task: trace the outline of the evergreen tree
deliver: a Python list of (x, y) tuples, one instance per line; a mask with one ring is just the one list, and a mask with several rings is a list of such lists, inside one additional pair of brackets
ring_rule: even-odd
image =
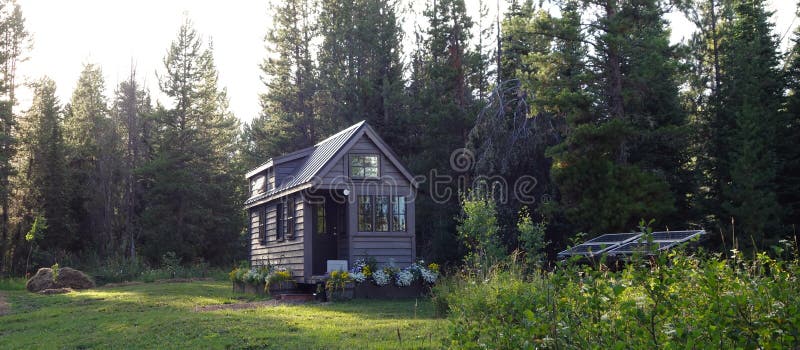
[[(670, 187), (679, 188), (686, 177), (677, 175), (686, 160), (681, 141), (675, 139), (686, 120), (678, 101), (675, 65), (669, 46), (663, 7), (655, 1), (624, 2), (608, 1), (585, 1), (584, 10), (599, 15), (591, 21), (585, 34), (581, 31), (575, 3), (566, 2), (564, 16), (567, 33), (557, 35), (572, 41), (584, 38), (596, 49), (586, 56), (590, 75), (573, 75), (588, 78), (577, 86), (587, 86), (593, 103), (588, 103), (583, 88), (563, 90), (569, 94), (561, 94), (557, 84), (542, 83), (544, 100), (556, 102), (545, 108), (570, 111), (566, 141), (549, 152), (554, 156), (553, 174), (561, 193), (561, 203), (568, 217), (579, 229), (600, 232), (628, 230), (640, 219), (653, 217), (668, 223), (666, 219), (675, 209), (675, 195)], [(573, 57), (565, 62), (580, 62), (580, 51), (564, 46)]]
[(21, 187), (20, 210), (19, 217), (22, 221), (17, 229), (17, 244), (21, 243), (22, 232), (27, 232), (37, 216), (45, 217), (48, 224), (48, 238), (39, 243), (40, 247), (51, 252), (74, 252), (79, 250), (83, 244), (74, 233), (73, 224), (70, 219), (67, 206), (68, 200), (66, 170), (62, 121), (62, 111), (55, 93), (55, 83), (46, 77), (35, 82), (32, 106), (26, 113), (22, 134), (25, 159), (21, 170), (19, 186)]
[(786, 63), (786, 81), (788, 93), (785, 102), (785, 128), (778, 127), (779, 135), (776, 139), (779, 143), (776, 149), (779, 164), (783, 165), (777, 175), (777, 192), (780, 205), (785, 208), (786, 223), (794, 232), (800, 223), (800, 148), (796, 145), (800, 145), (800, 29), (796, 29), (792, 41), (793, 45), (789, 51)]
[(86, 64), (80, 76), (65, 117), (64, 133), (68, 153), (67, 157), (71, 192), (71, 212), (76, 221), (78, 234), (82, 242), (93, 247), (102, 257), (115, 252), (116, 245), (114, 231), (115, 212), (119, 202), (118, 198), (117, 177), (121, 165), (117, 156), (119, 152), (119, 137), (116, 127), (109, 118), (107, 101), (104, 94), (105, 84), (101, 70), (97, 65)]
[(332, 128), (321, 118), (315, 109), (315, 95), (318, 89), (316, 66), (313, 60), (311, 44), (316, 37), (315, 10), (310, 0), (290, 0), (273, 6), (273, 25), (266, 37), (267, 45), (272, 54), (264, 60), (261, 66), (267, 91), (260, 96), (262, 110), (260, 115), (245, 127), (245, 155), (250, 166), (258, 165), (267, 158), (310, 146), (326, 135)]
[[(424, 13), (429, 25), (421, 37), (422, 45), (415, 54), (418, 63), (413, 74), (411, 98), (416, 102), (408, 115), (412, 126), (405, 133), (413, 147), (406, 153), (414, 155), (408, 162), (412, 172), (432, 176), (467, 176), (463, 169), (452, 169), (449, 161), (456, 150), (464, 147), (466, 137), (480, 108), (473, 94), (477, 89), (471, 83), (470, 73), (475, 71), (475, 54), (470, 48), (470, 31), (474, 23), (466, 13), (464, 2), (460, 0), (431, 1)], [(438, 260), (456, 260), (458, 252), (453, 250), (451, 244), (455, 239), (452, 218), (456, 216), (458, 208), (456, 183), (450, 183), (448, 189), (439, 189), (450, 192), (424, 193), (417, 201), (418, 222), (428, 223), (418, 227), (419, 240), (430, 244), (428, 254)], [(450, 196), (440, 197), (444, 193), (450, 193)]]
[[(725, 23), (722, 33), (724, 40), (720, 41), (720, 80), (715, 99), (719, 101), (709, 125), (717, 132), (711, 135), (712, 169), (717, 185), (718, 200), (721, 206), (716, 212), (718, 221), (724, 232), (732, 233), (734, 229), (743, 247), (753, 242), (767, 244), (781, 235), (776, 226), (782, 216), (782, 210), (778, 204), (775, 183), (780, 169), (776, 152), (778, 129), (786, 127), (779, 112), (784, 87), (778, 65), (778, 44), (770, 22), (765, 2), (760, 0), (743, 0), (731, 3), (732, 21)], [(728, 226), (732, 219), (735, 227)]]
[(238, 122), (228, 111), (225, 92), (217, 87), (217, 73), (213, 58), (212, 44), (206, 48), (188, 19), (181, 27), (177, 38), (172, 43), (164, 59), (164, 74), (159, 76), (159, 84), (163, 93), (173, 101), (169, 108), (161, 107), (155, 112), (154, 127), (156, 131), (152, 157), (141, 169), (146, 186), (145, 199), (147, 205), (142, 214), (143, 254), (152, 261), (159, 261), (163, 254), (171, 251), (184, 259), (205, 258), (217, 263), (234, 257), (229, 254), (242, 254), (232, 247), (238, 245), (237, 237), (244, 223), (238, 203), (241, 174), (229, 169), (238, 169), (232, 165), (236, 155)]
[(403, 37), (403, 32), (396, 14), (399, 2), (395, 1), (373, 0), (322, 0), (318, 24), (322, 42), (319, 52), (320, 93), (318, 100), (320, 113), (338, 130), (361, 120), (366, 120), (382, 134), (390, 145), (401, 152), (408, 147), (402, 133), (405, 128), (403, 91), (404, 85), (400, 43)]
[(11, 228), (11, 209), (10, 204), (13, 190), (11, 186), (11, 178), (15, 175), (16, 169), (12, 166), (18, 144), (17, 119), (13, 109), (16, 104), (16, 77), (17, 63), (23, 59), (30, 45), (30, 36), (25, 28), (24, 20), (20, 7), (15, 1), (0, 1), (0, 73), (2, 77), (0, 81), (0, 210), (2, 212), (0, 228), (0, 272), (4, 272), (10, 264), (9, 248), (13, 247), (9, 235)]
[(128, 257), (135, 260), (137, 243), (141, 234), (141, 214), (144, 207), (144, 189), (142, 185), (143, 179), (136, 171), (149, 159), (150, 151), (148, 144), (150, 140), (152, 106), (148, 92), (144, 90), (136, 79), (136, 71), (132, 69), (129, 79), (119, 84), (115, 93), (112, 114), (116, 124), (120, 126), (121, 135), (123, 140), (122, 157), (124, 166), (121, 170), (120, 185), (123, 192), (120, 215), (122, 219), (122, 227), (119, 239), (121, 251), (127, 251)]

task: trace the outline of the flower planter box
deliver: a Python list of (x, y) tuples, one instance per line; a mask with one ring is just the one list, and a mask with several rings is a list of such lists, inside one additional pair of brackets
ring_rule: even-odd
[(330, 301), (343, 301), (352, 300), (356, 294), (354, 292), (355, 288), (354, 284), (350, 283), (342, 289), (328, 290), (328, 296)]
[(265, 288), (265, 283), (255, 284), (243, 282), (233, 282), (233, 291), (237, 293), (255, 294), (261, 296), (266, 295)]
[(384, 286), (379, 286), (369, 282), (357, 284), (354, 289), (354, 297), (362, 299), (391, 299), (414, 298), (424, 296), (428, 292), (430, 288), (426, 283), (419, 281), (415, 281), (410, 286), (404, 287), (399, 287), (393, 284), (391, 284)]
[(245, 283), (241, 282), (235, 282), (237, 281), (233, 282), (232, 283), (232, 289), (234, 293), (244, 293), (245, 291)]
[(296, 288), (296, 284), (291, 281), (283, 281), (275, 283), (268, 285), (268, 290), (271, 297), (276, 298), (282, 294), (288, 294), (293, 292)]

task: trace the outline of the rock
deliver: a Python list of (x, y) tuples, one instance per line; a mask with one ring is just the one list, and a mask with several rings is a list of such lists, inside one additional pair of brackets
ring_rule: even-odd
[(95, 283), (84, 273), (78, 270), (73, 269), (68, 267), (64, 267), (59, 269), (57, 284), (61, 287), (65, 287), (73, 289), (87, 289), (95, 287)]
[(60, 289), (64, 288), (79, 289), (86, 289), (95, 287), (94, 283), (87, 275), (80, 271), (67, 267), (59, 268), (58, 277), (54, 282), (53, 277), (53, 271), (49, 268), (40, 268), (34, 276), (26, 282), (26, 289), (31, 292), (38, 292), (49, 289)]
[(47, 289), (53, 289), (58, 287), (53, 279), (52, 269), (48, 268), (40, 268), (33, 277), (28, 280), (26, 284), (26, 289), (31, 292), (38, 292)]

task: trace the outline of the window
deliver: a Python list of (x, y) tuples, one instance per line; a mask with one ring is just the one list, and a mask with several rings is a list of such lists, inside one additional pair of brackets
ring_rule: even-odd
[(295, 238), (295, 228), (296, 202), (294, 197), (288, 197), (287, 200), (285, 218), (286, 222), (285, 226), (286, 230), (286, 237), (291, 240)]
[(277, 225), (276, 230), (276, 240), (280, 241), (284, 239), (285, 222), (284, 221), (285, 216), (284, 213), (284, 204), (280, 202), (276, 204), (276, 221)]
[(350, 155), (350, 176), (356, 178), (379, 177), (379, 164), (378, 155), (371, 154), (373, 155)]
[(327, 230), (326, 227), (326, 216), (325, 209), (323, 204), (315, 204), (315, 217), (314, 221), (315, 227), (314, 229), (316, 234), (325, 234)]
[(274, 168), (269, 168), (266, 173), (266, 177), (264, 181), (265, 183), (265, 191), (269, 191), (273, 189), (274, 187), (273, 185), (275, 181), (274, 176)]
[(260, 243), (264, 246), (267, 242), (266, 225), (266, 205), (262, 205), (262, 206), (257, 208), (258, 222), (258, 235)]
[(392, 231), (399, 232), (406, 232), (406, 208), (405, 197), (397, 196), (392, 196)]
[(389, 232), (389, 196), (375, 196), (375, 220), (374, 218), (375, 226), (375, 231), (380, 232)]
[(362, 232), (369, 232), (373, 230), (373, 219), (372, 196), (358, 196), (358, 230)]
[(251, 196), (253, 196), (264, 192), (265, 188), (265, 176), (261, 175), (255, 177), (250, 180), (250, 190)]
[(407, 228), (406, 205), (405, 197), (377, 195), (379, 196), (358, 196), (358, 232), (405, 232)]

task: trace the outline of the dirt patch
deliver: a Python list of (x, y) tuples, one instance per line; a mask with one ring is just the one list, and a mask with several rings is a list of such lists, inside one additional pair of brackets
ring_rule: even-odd
[(201, 307), (195, 307), (195, 312), (202, 312), (222, 310), (235, 310), (250, 309), (262, 307), (272, 307), (282, 305), (294, 305), (306, 303), (301, 301), (290, 301), (270, 300), (265, 301), (261, 301), (240, 303), (209, 305)]
[(10, 307), (8, 303), (6, 302), (5, 295), (1, 293), (0, 294), (0, 316), (7, 314), (10, 312)]
[[(183, 283), (203, 281), (213, 281), (213, 278), (175, 278), (171, 279), (163, 279), (154, 281), (149, 283), (155, 284), (172, 283)], [(146, 284), (145, 282), (137, 281), (130, 281), (128, 282), (110, 283), (100, 286), (100, 288), (111, 288), (129, 286)]]

